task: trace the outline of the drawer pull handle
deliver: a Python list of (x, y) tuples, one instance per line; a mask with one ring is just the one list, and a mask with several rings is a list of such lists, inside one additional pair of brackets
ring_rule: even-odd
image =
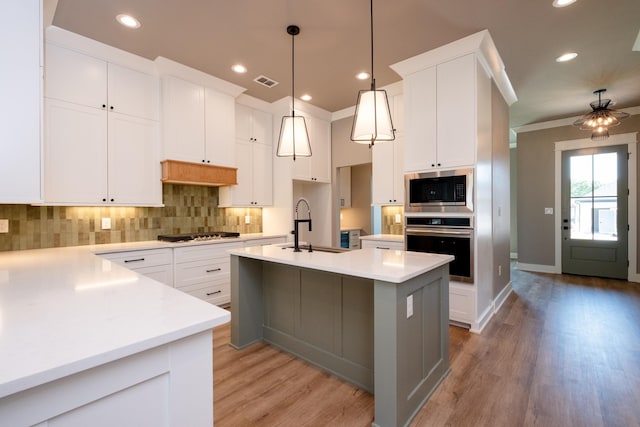
[(385, 247), (377, 246), (376, 249), (388, 250), (391, 248), (389, 247)]
[(207, 297), (208, 296), (214, 295), (223, 292), (220, 290), (218, 290), (214, 292), (206, 293)]
[(212, 269), (206, 270), (207, 273), (219, 271), (221, 271), (221, 268), (214, 268), (216, 269)]
[(124, 260), (125, 263), (136, 262), (140, 262), (145, 260), (145, 258), (140, 258), (136, 259)]

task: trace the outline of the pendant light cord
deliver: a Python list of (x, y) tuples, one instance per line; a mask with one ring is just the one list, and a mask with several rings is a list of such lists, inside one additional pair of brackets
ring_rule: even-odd
[(294, 88), (295, 76), (295, 45), (294, 47), (295, 39), (295, 34), (292, 34), (292, 87), (292, 91), (291, 89), (292, 97), (292, 116), (295, 116), (295, 106), (294, 108), (295, 102)]
[(370, 28), (371, 50), (371, 90), (375, 90), (374, 66), (374, 43), (373, 20), (373, 0), (370, 0)]

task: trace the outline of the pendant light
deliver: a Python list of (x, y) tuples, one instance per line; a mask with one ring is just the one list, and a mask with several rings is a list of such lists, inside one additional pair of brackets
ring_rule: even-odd
[(574, 122), (573, 125), (580, 127), (581, 130), (588, 130), (592, 131), (591, 140), (606, 140), (609, 136), (608, 128), (619, 125), (621, 119), (629, 117), (628, 113), (616, 111), (608, 108), (611, 102), (611, 99), (602, 99), (601, 94), (607, 89), (599, 89), (593, 92), (598, 95), (598, 100), (590, 103), (592, 111)]
[(300, 32), (300, 28), (294, 24), (287, 27), (287, 33), (292, 36), (292, 79), (291, 100), (292, 111), (290, 116), (283, 116), (276, 155), (280, 157), (291, 156), (295, 162), (297, 156), (306, 157), (311, 156), (311, 148), (305, 120), (303, 116), (297, 115), (296, 117), (294, 104), (295, 100), (294, 86), (295, 78), (294, 45), (294, 38)]
[(354, 119), (352, 127), (351, 140), (357, 143), (367, 144), (371, 147), (377, 141), (393, 141), (395, 138), (395, 131), (393, 127), (386, 90), (376, 90), (375, 85), (373, 52), (374, 54), (373, 41), (373, 0), (370, 0), (370, 24), (371, 46), (371, 86), (370, 90), (363, 90), (359, 91)]

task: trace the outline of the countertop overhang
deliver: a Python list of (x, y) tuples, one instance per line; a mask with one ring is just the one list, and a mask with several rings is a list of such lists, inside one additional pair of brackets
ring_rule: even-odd
[(315, 251), (311, 253), (307, 251), (293, 252), (293, 249), (275, 245), (234, 249), (229, 251), (230, 254), (242, 257), (343, 274), (394, 283), (401, 283), (453, 261), (454, 256), (437, 254), (368, 248), (340, 253), (331, 253)]

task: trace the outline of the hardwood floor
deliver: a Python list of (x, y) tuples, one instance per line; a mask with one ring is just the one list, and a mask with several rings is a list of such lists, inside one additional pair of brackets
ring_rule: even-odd
[[(451, 372), (413, 420), (413, 426), (640, 426), (640, 284), (587, 277), (523, 272), (512, 269), (513, 292), (480, 336), (459, 328), (450, 326), (450, 350)], [(214, 414), (216, 426), (370, 426), (373, 419), (373, 396), (359, 389), (263, 343), (238, 351), (228, 346), (230, 331), (228, 324), (214, 330)]]

